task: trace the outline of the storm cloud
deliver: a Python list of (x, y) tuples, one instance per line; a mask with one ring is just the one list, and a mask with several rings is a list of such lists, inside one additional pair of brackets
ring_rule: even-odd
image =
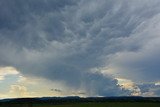
[(68, 85), (68, 87), (85, 89), (90, 95), (110, 96), (115, 95), (129, 95), (130, 93), (125, 90), (122, 90), (115, 79), (106, 74), (102, 74), (99, 68), (105, 68), (114, 69), (118, 75), (113, 73), (114, 76), (129, 78), (135, 81), (158, 81), (160, 74), (159, 72), (160, 68), (159, 63), (160, 61), (159, 56), (160, 50), (158, 46), (160, 42), (159, 33), (160, 35), (160, 6), (160, 0), (142, 0), (144, 1), (136, 0), (99, 0), (35, 0), (27, 0), (29, 1), (21, 0), (0, 0), (0, 66), (12, 66), (19, 70), (23, 75), (40, 77), (55, 81), (61, 81)]

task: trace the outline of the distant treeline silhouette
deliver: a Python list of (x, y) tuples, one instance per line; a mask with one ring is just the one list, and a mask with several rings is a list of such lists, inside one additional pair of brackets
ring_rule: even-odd
[(76, 97), (44, 97), (40, 98), (22, 98), (12, 99), (8, 99), (0, 100), (0, 105), (3, 104), (7, 103), (8, 104), (27, 104), (25, 103), (29, 104), (36, 103), (40, 104), (44, 103), (55, 104), (72, 103), (88, 102), (153, 102), (160, 103), (160, 97), (90, 97), (86, 98)]

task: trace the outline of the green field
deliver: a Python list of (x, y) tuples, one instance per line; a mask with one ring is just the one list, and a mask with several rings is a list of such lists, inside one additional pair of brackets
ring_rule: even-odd
[(117, 103), (119, 102), (114, 102), (110, 103), (112, 102), (109, 102), (105, 103), (81, 103), (71, 104), (57, 105), (36, 105), (32, 107), (160, 107), (160, 103), (140, 103), (134, 102), (136, 103), (124, 102), (126, 103), (122, 102), (124, 103), (121, 102)]
[(56, 105), (48, 104), (10, 104), (0, 105), (0, 107), (160, 107), (160, 103), (149, 103), (145, 102), (147, 103), (139, 102), (106, 102), (102, 103), (102, 102), (100, 103), (92, 102), (90, 103), (75, 103), (71, 104), (73, 103), (67, 104), (60, 104)]

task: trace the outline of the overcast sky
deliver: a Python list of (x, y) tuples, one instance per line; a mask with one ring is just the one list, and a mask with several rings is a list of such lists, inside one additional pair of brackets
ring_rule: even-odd
[(139, 96), (160, 96), (160, 13), (160, 0), (0, 0), (0, 98), (17, 97), (56, 96), (80, 96), (84, 97), (89, 96), (130, 96), (134, 95)]

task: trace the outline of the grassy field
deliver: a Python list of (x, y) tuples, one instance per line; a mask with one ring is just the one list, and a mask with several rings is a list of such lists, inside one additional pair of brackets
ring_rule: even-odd
[(90, 103), (81, 103), (65, 104), (54, 105), (50, 104), (20, 104), (22, 105), (18, 104), (14, 104), (4, 105), (0, 105), (0, 107), (160, 107), (160, 103), (149, 103), (145, 102), (147, 103), (137, 102), (111, 102), (97, 103), (94, 102)]
[(160, 107), (160, 103), (142, 103), (134, 102), (136, 103), (125, 102), (121, 103), (123, 102), (109, 102), (105, 103), (79, 103), (71, 104), (57, 105), (37, 105), (39, 104), (32, 106), (35, 107)]

